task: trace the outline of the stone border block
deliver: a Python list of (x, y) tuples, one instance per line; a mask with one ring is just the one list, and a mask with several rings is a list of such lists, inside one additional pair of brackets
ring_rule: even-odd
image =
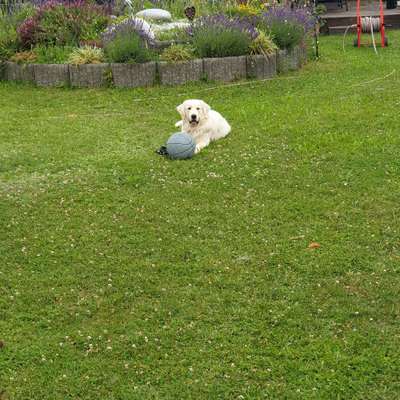
[(212, 81), (219, 81), (228, 82), (232, 81), (246, 78), (246, 56), (241, 56), (239, 57), (211, 58), (204, 59), (204, 73), (207, 78)]
[(38, 86), (49, 87), (54, 87), (67, 86), (70, 84), (69, 73), (69, 64), (34, 64), (34, 71), (35, 81)]
[(34, 83), (34, 66), (31, 64), (20, 64), (12, 62), (4, 62), (4, 79), (8, 81), (14, 81)]
[(148, 62), (150, 63), (138, 64), (110, 64), (112, 72), (114, 84), (116, 87), (123, 88), (125, 87), (130, 88), (148, 86), (154, 85), (156, 78), (156, 62)]
[(302, 44), (299, 47), (298, 45), (298, 49), (300, 60), (300, 66), (303, 66), (307, 61), (307, 49), (306, 45)]
[(192, 81), (198, 81), (202, 79), (203, 75), (203, 59), (196, 59), (185, 62), (173, 63), (162, 62), (158, 63), (158, 70), (161, 84), (166, 85), (178, 85), (186, 83)]
[(277, 74), (277, 59), (276, 54), (267, 56), (261, 55), (248, 56), (246, 60), (247, 64), (247, 78), (263, 79), (270, 78)]
[(106, 75), (110, 68), (109, 64), (101, 63), (103, 64), (95, 64), (73, 65), (69, 65), (70, 82), (72, 87), (91, 87), (95, 88), (107, 86), (107, 79)]
[(285, 72), (296, 70), (300, 68), (303, 62), (304, 56), (301, 51), (299, 45), (294, 48), (289, 50), (285, 49), (286, 50), (278, 50), (277, 55), (277, 67), (278, 73), (287, 73)]

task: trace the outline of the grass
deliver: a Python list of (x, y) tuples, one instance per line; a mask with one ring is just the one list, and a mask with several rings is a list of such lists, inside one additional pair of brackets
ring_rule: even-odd
[[(5, 343), (0, 352), (0, 399), (397, 399), (400, 392), (399, 263), (400, 257), (399, 222), (400, 173), (399, 96), (400, 33), (390, 32), (391, 46), (376, 57), (371, 49), (353, 49), (350, 44), (343, 55), (339, 36), (321, 39), (322, 61), (309, 63), (303, 70), (269, 81), (228, 88), (205, 83), (187, 87), (138, 90), (92, 90), (44, 89), (0, 83), (0, 338)], [(188, 97), (201, 97), (224, 115), (234, 127), (230, 137), (212, 145), (190, 161), (168, 161), (153, 152), (164, 143), (178, 117), (174, 107)], [(322, 247), (308, 250), (309, 242), (318, 242)]]

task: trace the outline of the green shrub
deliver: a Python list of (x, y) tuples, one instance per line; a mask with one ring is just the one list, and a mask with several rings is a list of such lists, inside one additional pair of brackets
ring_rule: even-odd
[(14, 54), (18, 51), (18, 47), (17, 34), (15, 28), (11, 25), (2, 24), (2, 22), (0, 19), (0, 60), (6, 60), (10, 58)]
[(153, 57), (153, 53), (150, 48), (154, 38), (143, 23), (143, 21), (137, 18), (128, 18), (120, 23), (109, 26), (102, 34), (102, 42), (106, 59), (111, 62), (119, 63), (132, 62), (142, 63), (151, 60)]
[(68, 59), (68, 63), (76, 65), (85, 64), (96, 64), (104, 62), (104, 54), (102, 49), (88, 46), (84, 46), (84, 47), (73, 50)]
[(246, 18), (241, 18), (237, 17), (233, 18), (221, 14), (198, 18), (187, 31), (192, 38), (193, 45), (198, 56), (203, 57), (219, 57), (238, 56), (248, 54), (252, 40), (258, 36), (258, 32), (253, 24)]
[(133, 62), (142, 63), (152, 60), (152, 52), (147, 48), (146, 43), (142, 40), (138, 34), (121, 32), (108, 42), (104, 44), (104, 53), (108, 62), (121, 63)]
[(269, 33), (279, 48), (284, 49), (289, 49), (301, 43), (309, 32), (313, 29), (315, 23), (315, 19), (310, 10), (306, 8), (291, 8), (287, 6), (279, 6), (271, 9), (258, 18), (258, 28)]
[(6, 60), (13, 56), (20, 48), (20, 44), (18, 39), (17, 30), (17, 26), (27, 18), (34, 13), (34, 8), (30, 5), (26, 5), (16, 12), (11, 15), (6, 15), (0, 16), (0, 60)]
[(61, 64), (66, 63), (70, 55), (74, 48), (70, 46), (45, 46), (39, 45), (34, 48), (33, 51), (36, 55), (36, 62), (42, 64)]
[(216, 27), (205, 27), (194, 34), (193, 43), (196, 53), (200, 58), (215, 57), (219, 57), (238, 56), (248, 54), (251, 43), (251, 38), (244, 32), (237, 30), (223, 30)]
[(186, 45), (176, 44), (174, 44), (169, 47), (165, 49), (164, 50), (161, 55), (161, 60), (168, 62), (175, 62), (186, 61), (194, 58), (193, 50), (192, 48)]
[(270, 33), (274, 41), (279, 48), (284, 49), (288, 49), (292, 48), (301, 42), (304, 36), (304, 32), (303, 27), (295, 23), (290, 22), (284, 23), (280, 22), (276, 22), (270, 25)]
[(276, 45), (271, 38), (263, 32), (261, 31), (258, 36), (254, 39), (250, 46), (250, 53), (255, 55), (259, 54), (266, 55), (270, 55), (274, 53), (277, 49)]
[(97, 39), (102, 31), (106, 28), (109, 21), (104, 9), (87, 1), (78, 1), (62, 4), (49, 1), (38, 8), (33, 16), (26, 18), (22, 24), (17, 29), (19, 40), (24, 48), (29, 48), (37, 44), (62, 46), (69, 45), (79, 45), (79, 41)]

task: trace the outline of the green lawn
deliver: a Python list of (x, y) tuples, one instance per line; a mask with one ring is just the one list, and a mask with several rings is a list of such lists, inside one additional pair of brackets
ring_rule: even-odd
[[(388, 33), (392, 45), (375, 56), (372, 49), (341, 49), (341, 36), (321, 39), (322, 61), (309, 63), (304, 69), (270, 81), (224, 87), (206, 83), (178, 88), (153, 88), (146, 90), (90, 90), (44, 89), (0, 83), (0, 325), (0, 399), (143, 399), (398, 399), (400, 395), (400, 214), (399, 101), (400, 32)], [(212, 145), (190, 161), (169, 161), (153, 153), (173, 131), (178, 115), (174, 108), (185, 98), (203, 98), (228, 119), (234, 129), (228, 138)], [(321, 248), (307, 249), (310, 242), (319, 242)]]

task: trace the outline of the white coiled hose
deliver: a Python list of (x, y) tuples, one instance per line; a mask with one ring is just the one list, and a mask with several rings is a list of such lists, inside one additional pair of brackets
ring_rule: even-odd
[[(381, 27), (381, 21), (379, 17), (366, 16), (361, 18), (361, 28), (362, 32), (367, 33), (371, 33), (371, 36), (374, 50), (376, 54), (378, 54), (375, 41), (374, 32), (380, 31)], [(353, 28), (358, 26), (355, 24), (353, 25), (347, 26), (343, 37), (343, 51), (345, 51), (344, 47), (345, 39), (347, 33), (350, 28)]]

